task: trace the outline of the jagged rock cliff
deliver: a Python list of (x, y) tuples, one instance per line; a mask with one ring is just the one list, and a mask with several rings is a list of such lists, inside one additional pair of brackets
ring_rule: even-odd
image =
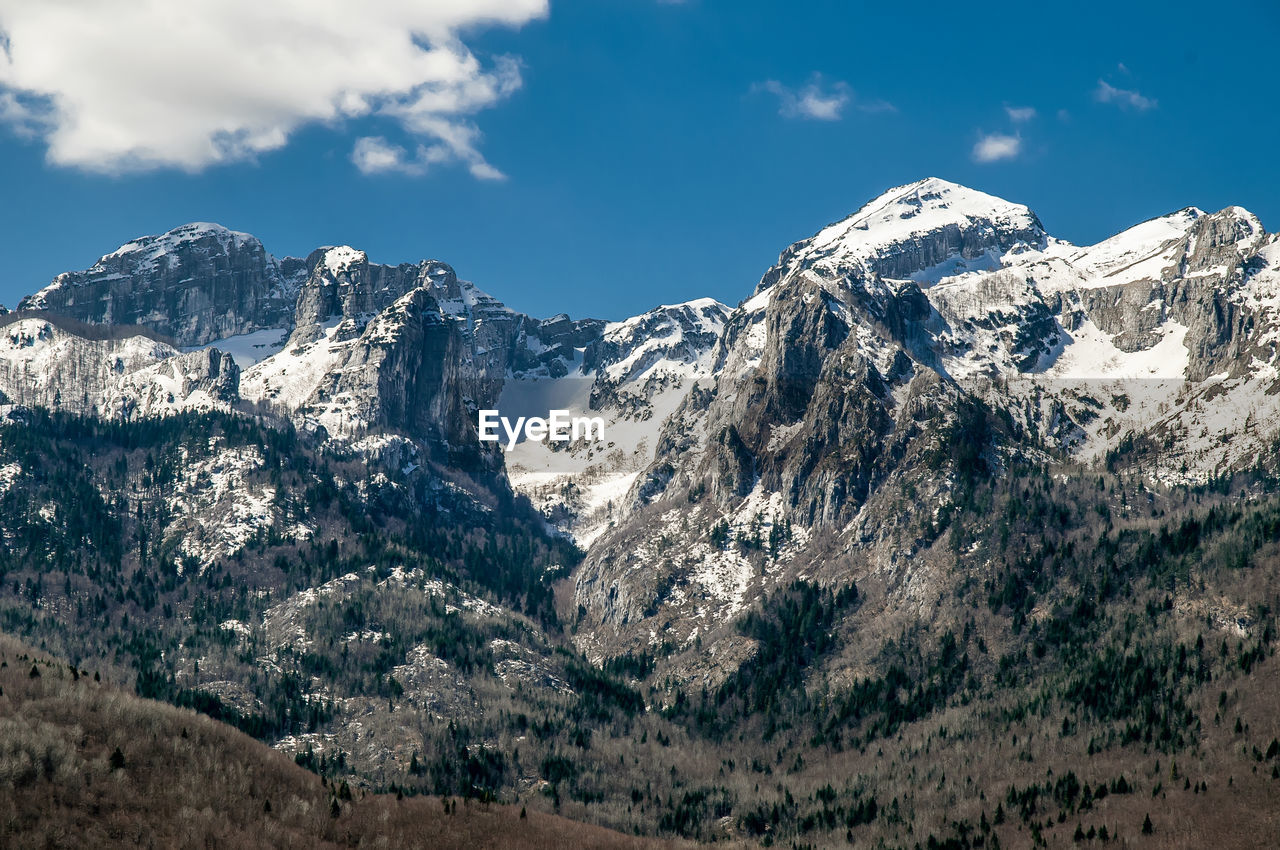
[(400, 433), (427, 444), (439, 458), (466, 467), (474, 466), (483, 453), (475, 432), (475, 410), (496, 400), (496, 388), (482, 370), (475, 369), (467, 347), (472, 344), (463, 322), (442, 312), (426, 286), (410, 289), (363, 324), (346, 317), (310, 342), (301, 342), (297, 332), (284, 351), (251, 368), (244, 378), (245, 398), (279, 405), (299, 419), (319, 425), (332, 437), (357, 436), (371, 431)]
[[(21, 304), (25, 310), (102, 326), (140, 325), (184, 347), (219, 346), (235, 351), (247, 369), (243, 388), (236, 379), (211, 388), (209, 398), (229, 405), (241, 396), (337, 437), (388, 429), (434, 446), (453, 462), (472, 465), (483, 455), (475, 438), (475, 408), (495, 405), (508, 373), (563, 377), (581, 350), (599, 338), (606, 323), (558, 316), (543, 322), (513, 311), (469, 282), (459, 280), (451, 266), (434, 260), (390, 266), (371, 262), (364, 252), (345, 246), (319, 248), (305, 259), (275, 260), (255, 238), (215, 225), (193, 223), (158, 236), (140, 238), (107, 255), (87, 271), (64, 274)], [(134, 415), (140, 410), (158, 412), (206, 403), (156, 371), (141, 371), (131, 379), (130, 397), (111, 409), (111, 415)], [(80, 374), (82, 370), (43, 380), (42, 386), (85, 384), (80, 396), (101, 400), (103, 379)], [(39, 404), (67, 394), (21, 389), (13, 398)], [(80, 401), (71, 409), (109, 411)], [(210, 379), (236, 371), (234, 362)], [(218, 355), (183, 355), (193, 362)], [(15, 365), (17, 385), (28, 375)], [(161, 405), (140, 402), (136, 397), (166, 401)]]

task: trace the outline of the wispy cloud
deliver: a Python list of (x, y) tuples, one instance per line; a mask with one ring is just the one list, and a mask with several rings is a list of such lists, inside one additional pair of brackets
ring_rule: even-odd
[[(350, 159), (363, 174), (380, 174), (395, 173), (411, 176), (422, 176), (433, 165), (448, 162), (454, 158), (452, 151), (445, 145), (419, 145), (412, 155), (404, 147), (390, 143), (383, 137), (363, 137), (356, 140)], [(483, 178), (502, 177), (496, 170), (492, 174), (478, 173), (473, 168), (476, 177)]]
[(840, 119), (846, 109), (851, 106), (859, 111), (870, 112), (895, 111), (893, 104), (880, 100), (862, 100), (856, 97), (851, 87), (843, 81), (826, 82), (821, 74), (815, 73), (807, 84), (798, 88), (789, 87), (776, 80), (769, 80), (753, 85), (751, 91), (768, 93), (777, 97), (779, 102), (779, 112), (783, 117), (827, 121), (835, 121)]
[(1156, 100), (1148, 97), (1135, 90), (1124, 89), (1113, 86), (1104, 80), (1100, 79), (1094, 93), (1095, 99), (1102, 103), (1112, 103), (1124, 108), (1130, 108), (1140, 111), (1146, 111), (1154, 108), (1158, 105)]
[(1014, 123), (1024, 123), (1029, 121), (1036, 117), (1038, 111), (1033, 107), (1014, 107), (1006, 105), (1005, 110), (1010, 120)]
[(975, 161), (981, 163), (988, 163), (1017, 157), (1021, 151), (1022, 141), (1019, 136), (996, 133), (981, 136), (973, 148), (972, 155)]
[[(50, 163), (109, 173), (169, 168), (198, 171), (213, 165), (248, 159), (285, 146), (298, 128), (314, 123), (338, 127), (355, 118), (380, 118), (409, 134), (427, 155), (400, 153), (398, 170), (408, 174), (437, 159), (457, 162), (481, 179), (501, 175), (478, 151), (479, 134), (470, 117), (505, 98), (522, 84), (518, 63), (509, 57), (483, 62), (461, 40), (483, 26), (517, 27), (548, 14), (548, 0), (443, 0), (367, 4), (355, 15), (344, 0), (188, 0), (182, 4), (180, 25), (156, 3), (65, 0), (55, 3), (0, 0), (0, 122), (46, 141)], [(395, 167), (387, 146), (365, 142), (352, 158), (376, 170)]]

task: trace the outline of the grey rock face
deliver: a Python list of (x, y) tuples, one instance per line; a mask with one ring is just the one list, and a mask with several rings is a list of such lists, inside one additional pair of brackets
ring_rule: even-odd
[[(492, 406), (499, 395), (507, 370), (556, 363), (562, 355), (572, 359), (573, 350), (562, 346), (534, 355), (527, 344), (528, 336), (542, 333), (541, 323), (513, 311), (469, 282), (460, 281), (451, 266), (435, 260), (390, 266), (370, 262), (365, 252), (342, 247), (318, 249), (305, 261), (310, 271), (299, 293), (295, 327), (288, 346), (305, 346), (326, 335), (334, 344), (357, 339), (362, 347), (370, 336), (380, 339), (378, 361), (400, 362), (425, 356), (414, 346), (429, 345), (428, 357), (446, 357), (445, 365), (422, 361), (430, 374), (442, 370), (440, 378), (457, 384), (452, 395), (468, 398), (473, 405)], [(437, 418), (428, 423), (413, 399), (401, 399), (393, 405), (402, 412), (375, 411), (360, 403), (352, 421), (383, 422), (418, 436), (443, 439), (456, 427)], [(358, 398), (357, 377), (328, 375), (321, 401), (343, 394)], [(583, 332), (574, 322), (563, 328), (553, 319), (548, 323), (571, 342)], [(371, 381), (375, 378), (361, 360), (350, 372)], [(375, 395), (384, 402), (390, 397), (391, 386), (381, 385)], [(421, 331), (419, 324), (435, 322), (435, 331)], [(462, 415), (446, 407), (434, 411), (442, 415)], [(406, 349), (387, 360), (390, 347)], [(451, 334), (452, 342), (446, 347), (442, 340)], [(390, 328), (401, 325), (406, 329), (393, 332)]]
[(318, 248), (305, 261), (309, 273), (298, 294), (292, 343), (304, 343), (318, 339), (326, 322), (339, 321), (336, 339), (348, 339), (357, 334), (371, 318), (418, 285), (425, 269), (413, 263), (390, 266), (369, 262), (366, 253), (345, 247)]
[(401, 297), (376, 316), (344, 350), (340, 364), (328, 370), (316, 390), (297, 412), (343, 428), (371, 428), (407, 434), (439, 451), (438, 458), (469, 468), (485, 458), (475, 432), (475, 408), (495, 402), (485, 373), (471, 368), (465, 327), (462, 321), (444, 315), (426, 287), (418, 287)]
[(1169, 241), (1160, 251), (1167, 261), (1158, 272), (1133, 281), (1083, 290), (1080, 294), (1081, 314), (1115, 337), (1112, 343), (1124, 352), (1149, 350), (1162, 337), (1161, 328), (1171, 321), (1188, 327), (1184, 343), (1191, 354), (1186, 377), (1197, 382), (1221, 371), (1231, 371), (1241, 364), (1253, 321), (1234, 296), (1251, 267), (1266, 267), (1258, 253), (1270, 240), (1255, 217), (1238, 208), (1228, 208), (1218, 213), (1198, 216), (1181, 238)]
[(516, 373), (543, 373), (552, 378), (562, 377), (568, 373), (568, 364), (576, 360), (578, 350), (588, 348), (600, 339), (607, 322), (597, 319), (573, 319), (563, 313), (541, 321), (523, 316), (519, 324), (520, 329), (512, 347), (511, 370)]
[(197, 390), (202, 390), (215, 400), (232, 403), (239, 399), (238, 391), (240, 370), (231, 355), (214, 349), (206, 349), (178, 355), (170, 363), (182, 377), (182, 391), (185, 396)]
[[(782, 493), (785, 509), (804, 525), (832, 525), (847, 522), (865, 501), (876, 481), (887, 475), (895, 404), (891, 390), (933, 370), (904, 354), (926, 315), (914, 289), (895, 290), (861, 271), (833, 280), (818, 272), (803, 268), (774, 287), (763, 317), (765, 341), (756, 364), (743, 374), (724, 368), (706, 406), (705, 420), (709, 443), (700, 466), (689, 469), (677, 455), (659, 459), (679, 471), (670, 481), (675, 487), (694, 486), (704, 480), (710, 498), (726, 511), (756, 488)], [(741, 311), (734, 313), (724, 339), (746, 339), (742, 326), (758, 320)], [(678, 446), (676, 439), (667, 439), (663, 445)]]
[(1168, 272), (1181, 277), (1199, 272), (1228, 270), (1238, 268), (1246, 258), (1254, 253), (1265, 243), (1267, 235), (1257, 218), (1241, 208), (1231, 207), (1214, 214), (1200, 217), (1190, 229), (1183, 242), (1183, 261), (1179, 270)]
[(290, 326), (302, 267), (296, 260), (276, 261), (256, 238), (212, 224), (188, 224), (161, 235), (142, 237), (101, 258), (90, 270), (60, 274), (49, 286), (20, 302), (20, 309), (48, 311), (89, 323), (145, 326), (186, 346), (201, 345), (222, 338), (268, 328)]
[(552, 348), (573, 349), (586, 347), (598, 339), (607, 322), (599, 319), (583, 319), (573, 320), (566, 314), (562, 313), (547, 319), (535, 321), (533, 332), (545, 345)]

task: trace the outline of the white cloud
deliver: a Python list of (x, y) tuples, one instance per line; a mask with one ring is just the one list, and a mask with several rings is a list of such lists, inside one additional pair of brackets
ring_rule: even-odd
[(1036, 116), (1037, 112), (1034, 107), (1013, 107), (1005, 105), (1005, 110), (1010, 119), (1013, 123), (1024, 123), (1031, 120)]
[(829, 121), (840, 120), (846, 107), (852, 105), (859, 110), (869, 112), (893, 111), (894, 107), (885, 101), (862, 101), (855, 98), (852, 89), (843, 80), (825, 84), (822, 75), (815, 73), (807, 84), (797, 89), (787, 86), (776, 80), (769, 80), (752, 86), (752, 90), (767, 92), (777, 97), (779, 101), (779, 113), (785, 117)]
[(412, 164), (407, 162), (407, 151), (402, 147), (389, 144), (383, 137), (365, 137), (357, 140), (351, 156), (353, 162), (361, 172), (368, 174), (391, 172), (403, 172)]
[(1021, 137), (995, 133), (988, 135), (983, 135), (975, 145), (972, 154), (975, 161), (985, 163), (1014, 158), (1021, 152)]
[[(397, 173), (412, 176), (420, 176), (427, 173), (432, 166), (462, 159), (456, 149), (446, 142), (429, 145), (418, 145), (412, 156), (404, 147), (388, 142), (383, 136), (357, 138), (350, 159), (363, 174)], [(469, 171), (478, 179), (502, 180), (506, 176), (479, 157), (478, 152), (468, 164)]]
[(1145, 96), (1135, 90), (1128, 90), (1115, 87), (1100, 79), (1094, 94), (1096, 100), (1103, 103), (1114, 103), (1124, 108), (1132, 108), (1142, 112), (1157, 107), (1157, 100)]
[[(519, 26), (547, 14), (547, 0), (368, 0), (361, 4), (332, 0), (64, 0), (57, 2), (0, 0), (0, 122), (46, 140), (51, 163), (111, 173), (170, 166), (193, 171), (279, 149), (300, 126), (373, 116), (396, 122), (424, 143), (412, 157), (401, 148), (399, 170), (408, 173), (436, 161), (458, 160), (479, 178), (501, 177), (478, 150), (479, 132), (468, 117), (512, 93), (520, 84), (519, 64), (509, 57), (482, 64), (460, 38), (480, 26)], [(385, 170), (391, 145), (365, 143), (352, 153), (353, 161)]]

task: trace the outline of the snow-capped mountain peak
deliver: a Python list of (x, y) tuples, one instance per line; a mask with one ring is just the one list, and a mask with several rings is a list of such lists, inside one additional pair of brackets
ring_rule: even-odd
[(663, 305), (649, 312), (606, 326), (601, 340), (592, 352), (592, 359), (600, 359), (603, 372), (613, 381), (631, 380), (657, 365), (688, 371), (708, 352), (722, 333), (730, 308), (710, 298), (703, 298), (675, 305)]
[(1027, 207), (938, 178), (926, 179), (891, 189), (866, 204), (852, 215), (823, 229), (812, 240), (812, 247), (820, 250), (839, 243), (852, 252), (868, 251), (873, 248), (952, 225), (959, 226), (980, 221), (1013, 230), (1041, 229), (1039, 221)]
[(185, 245), (207, 239), (214, 239), (224, 251), (230, 250), (231, 246), (241, 247), (247, 244), (260, 244), (256, 237), (249, 234), (232, 230), (220, 224), (209, 222), (192, 222), (174, 228), (161, 234), (144, 236), (125, 243), (114, 251), (106, 255), (103, 259), (133, 255), (149, 260), (172, 253)]
[[(47, 286), (22, 301), (21, 309), (47, 309), (54, 292), (63, 288), (80, 286), (97, 276), (117, 279), (154, 271), (161, 262), (170, 267), (178, 265), (181, 252), (230, 254), (233, 250), (262, 250), (261, 242), (249, 234), (233, 231), (217, 223), (193, 222), (172, 229), (161, 234), (148, 235), (131, 240), (105, 255), (86, 271), (80, 273), (70, 272), (59, 275)], [(275, 259), (266, 255), (271, 264)]]
[(938, 178), (929, 178), (889, 190), (861, 206), (856, 212), (790, 247), (757, 286), (757, 293), (803, 270), (812, 269), (825, 276), (839, 276), (855, 270), (867, 275), (930, 284), (962, 272), (999, 268), (1007, 251), (1026, 248), (1045, 249), (1049, 239), (1036, 215), (1027, 207)]

